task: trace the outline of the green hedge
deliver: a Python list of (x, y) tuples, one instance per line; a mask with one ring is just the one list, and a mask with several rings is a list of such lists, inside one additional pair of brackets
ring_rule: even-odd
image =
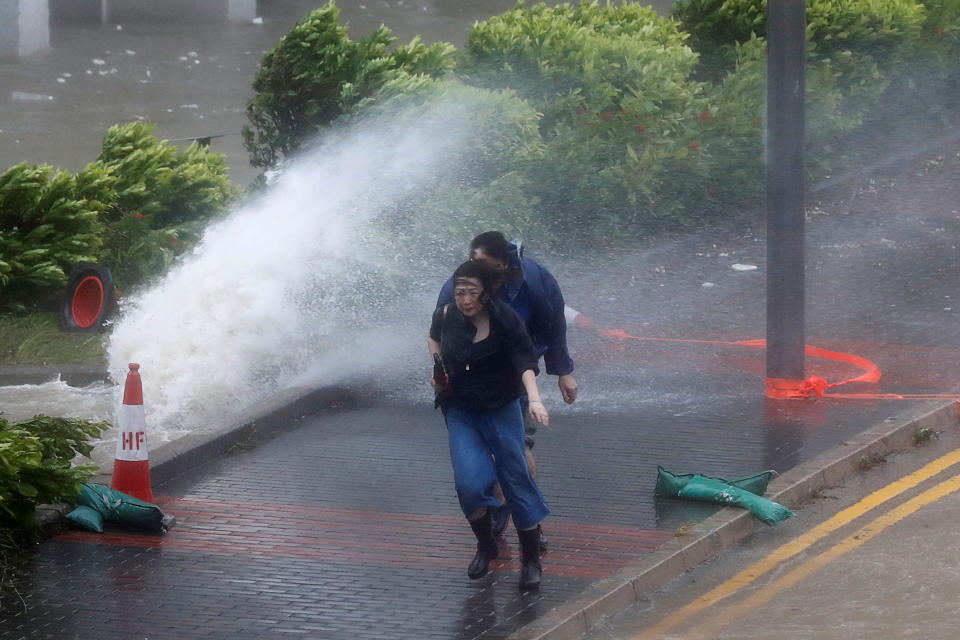
[(399, 74), (439, 77), (453, 66), (453, 46), (442, 42), (426, 47), (416, 37), (411, 43), (388, 52), (388, 47), (396, 41), (389, 29), (382, 26), (367, 37), (354, 42), (348, 37), (346, 28), (340, 24), (339, 10), (332, 0), (326, 6), (308, 14), (263, 58), (253, 83), (256, 96), (248, 103), (246, 111), (252, 127), (244, 127), (244, 138), (253, 166), (268, 167), (276, 165), (281, 159), (298, 151), (312, 138), (327, 129), (336, 119), (373, 94)]
[(65, 171), (54, 171), (47, 165), (33, 166), (22, 163), (0, 174), (0, 287), (3, 308), (15, 307), (27, 300), (48, 297), (55, 288), (65, 284), (67, 271), (77, 262), (95, 260), (102, 243), (103, 225), (98, 218), (113, 199), (113, 179), (108, 172), (92, 166), (75, 176)]
[(188, 250), (198, 238), (206, 221), (224, 213), (238, 190), (230, 183), (222, 155), (194, 143), (183, 150), (152, 135), (153, 125), (146, 122), (112, 126), (107, 132), (98, 159), (76, 174), (43, 166), (32, 166), (22, 163), (0, 174), (0, 287), (3, 291), (0, 312), (49, 308), (62, 293), (67, 274), (74, 264), (83, 261), (99, 263), (112, 269), (116, 285), (126, 291), (164, 273), (176, 255)]
[(198, 241), (204, 225), (211, 219), (224, 214), (239, 192), (229, 179), (223, 155), (195, 142), (183, 149), (153, 136), (154, 124), (138, 122), (112, 126), (105, 134), (101, 152), (93, 166), (100, 168), (114, 177), (116, 194), (111, 206), (100, 212), (104, 230), (103, 246), (97, 261), (111, 269), (118, 287), (124, 290), (144, 283), (165, 273), (175, 258), (189, 249)]
[(90, 439), (98, 437), (110, 424), (73, 418), (50, 417), (39, 414), (32, 419), (11, 423), (0, 417), (0, 529), (11, 529), (27, 527), (33, 524), (36, 505), (72, 501), (80, 492), (81, 485), (98, 471), (95, 464), (72, 465), (72, 461), (77, 455), (88, 456), (92, 450)]
[(706, 202), (705, 162), (709, 153), (702, 135), (703, 115), (710, 110), (703, 86), (691, 78), (696, 59), (675, 23), (656, 14), (651, 8), (633, 4), (615, 5), (584, 1), (578, 5), (547, 6), (542, 3), (529, 8), (521, 3), (511, 10), (472, 27), (458, 73), (481, 86), (514, 89), (545, 115), (540, 127), (546, 144), (542, 159), (528, 170), (532, 198), (540, 203), (536, 216), (547, 227), (569, 233), (571, 229), (587, 229), (594, 239), (636, 234), (655, 221), (684, 218), (691, 205)]
[[(324, 20), (321, 31), (336, 37), (309, 40), (298, 32), (296, 58), (312, 62), (300, 75), (328, 91), (313, 115), (301, 106), (277, 111), (265, 122), (251, 112), (251, 135), (279, 141), (273, 154), (252, 147), (254, 164), (269, 164), (337, 120), (345, 123), (439, 89), (461, 92), (461, 99), (478, 101), (496, 123), (494, 101), (463, 93), (462, 85), (489, 92), (506, 92), (538, 112), (539, 141), (491, 150), (482, 166), (469, 168), (459, 185), (435, 188), (423, 198), (448, 207), (466, 225), (490, 215), (504, 226), (560, 232), (564, 238), (610, 242), (756, 207), (763, 193), (763, 145), (766, 73), (766, 3), (762, 0), (680, 0), (669, 19), (636, 2), (584, 2), (554, 6), (522, 4), (473, 26), (449, 80), (437, 81), (452, 60), (449, 45), (436, 45), (432, 74), (415, 74), (393, 62), (381, 38), (375, 55), (347, 40), (332, 5), (310, 17)], [(808, 1), (807, 80), (808, 180), (812, 180), (864, 161), (871, 154), (897, 147), (925, 128), (950, 126), (958, 112), (960, 9), (958, 0), (812, 0)], [(288, 66), (269, 54), (261, 67), (253, 105), (276, 102), (276, 91), (292, 82)], [(280, 115), (289, 116), (288, 139), (276, 136)], [(473, 207), (481, 214), (472, 218), (466, 209)], [(310, 95), (312, 85), (295, 93)], [(284, 39), (276, 51), (292, 46)]]

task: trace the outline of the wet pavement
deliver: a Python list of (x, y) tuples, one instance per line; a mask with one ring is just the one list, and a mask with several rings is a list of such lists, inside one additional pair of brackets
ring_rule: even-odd
[(775, 528), (764, 528), (697, 569), (676, 578), (662, 590), (596, 625), (582, 640), (713, 639), (770, 639), (773, 626), (780, 637), (830, 639), (845, 638), (955, 638), (960, 617), (954, 604), (958, 595), (956, 541), (951, 534), (960, 511), (958, 463), (960, 456), (960, 431), (956, 425), (924, 443), (896, 455), (824, 492), (798, 510), (798, 516)]
[[(885, 374), (880, 383), (841, 386), (819, 401), (775, 401), (763, 399), (763, 350), (734, 343), (762, 336), (760, 243), (741, 228), (715, 229), (672, 239), (614, 258), (629, 280), (587, 283), (587, 273), (563, 274), (569, 299), (602, 326), (627, 330), (643, 340), (619, 339), (575, 328), (570, 335), (583, 397), (572, 407), (562, 407), (552, 380), (542, 384), (554, 418), (536, 444), (541, 487), (554, 512), (544, 525), (550, 540), (543, 588), (536, 594), (519, 594), (516, 540), (512, 531), (505, 537), (503, 557), (488, 577), (473, 583), (464, 576), (474, 545), (457, 506), (441, 420), (426, 401), (385, 393), (369, 405), (316, 415), (267, 440), (155, 488), (165, 509), (177, 516), (179, 525), (162, 538), (117, 532), (102, 535), (70, 532), (40, 546), (18, 582), (19, 594), (5, 593), (0, 612), (0, 638), (252, 637), (377, 638), (504, 638), (672, 540), (678, 528), (707, 518), (715, 507), (652, 498), (657, 464), (674, 471), (736, 477), (770, 467), (782, 473), (840, 447), (869, 427), (902, 422), (930, 401), (831, 397), (836, 392), (945, 394), (960, 382), (960, 355), (953, 303), (960, 219), (949, 204), (917, 212), (904, 205), (894, 214), (871, 207), (868, 193), (831, 214), (812, 219), (808, 233), (810, 260), (810, 344), (871, 358)], [(855, 367), (811, 359), (807, 372), (838, 381), (860, 373)], [(734, 271), (729, 264), (758, 263), (758, 271)], [(948, 204), (956, 195), (944, 189), (939, 194)], [(939, 171), (957, 171), (957, 160)], [(875, 197), (896, 201), (892, 191)], [(605, 299), (619, 293), (618, 306)]]
[(654, 415), (558, 418), (537, 444), (541, 484), (554, 513), (543, 526), (549, 537), (543, 588), (536, 594), (519, 593), (516, 535), (509, 528), (501, 548), (506, 552), (487, 578), (471, 582), (464, 573), (473, 550), (472, 535), (458, 510), (440, 417), (425, 407), (375, 406), (315, 417), (250, 451), (230, 456), (155, 489), (164, 510), (177, 516), (177, 526), (162, 538), (114, 531), (103, 534), (70, 532), (40, 546), (19, 589), (27, 610), (9, 593), (0, 612), (0, 638), (123, 638), (280, 637), (280, 633), (312, 638), (503, 638), (673, 537), (677, 527), (709, 516), (713, 506), (655, 502), (651, 494), (658, 462), (673, 469), (742, 472), (763, 468), (770, 456), (781, 458), (819, 453), (883, 417), (886, 411), (867, 412), (836, 403), (823, 412), (829, 428), (803, 427), (804, 436), (778, 439), (789, 451), (776, 452), (772, 434), (763, 435), (764, 417), (741, 410), (724, 418), (707, 414), (670, 421)]

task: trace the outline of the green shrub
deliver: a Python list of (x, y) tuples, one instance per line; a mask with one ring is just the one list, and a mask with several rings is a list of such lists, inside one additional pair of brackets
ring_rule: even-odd
[(336, 119), (362, 101), (371, 98), (381, 87), (400, 73), (440, 77), (453, 66), (452, 45), (440, 43), (429, 46), (423, 45), (418, 36), (409, 44), (388, 52), (395, 39), (388, 28), (381, 26), (368, 37), (357, 41), (350, 40), (345, 27), (341, 25), (339, 11), (332, 0), (326, 6), (308, 14), (263, 58), (253, 84), (256, 95), (247, 105), (247, 115), (252, 125), (244, 128), (244, 139), (253, 166), (268, 167), (276, 165), (282, 158), (297, 152), (313, 137), (331, 125)]
[(43, 309), (54, 303), (70, 269), (79, 261), (100, 263), (112, 269), (116, 285), (123, 289), (137, 285), (164, 272), (175, 256), (193, 245), (208, 220), (225, 212), (236, 191), (227, 174), (223, 156), (195, 143), (182, 150), (151, 135), (154, 125), (145, 122), (112, 126), (106, 133), (99, 158), (75, 175), (45, 166), (17, 165), (0, 175), (0, 287), (3, 291), (3, 308), (10, 310)]
[[(834, 137), (838, 132), (848, 131), (860, 125), (864, 116), (877, 102), (889, 86), (889, 75), (904, 47), (909, 47), (919, 35), (926, 15), (925, 8), (914, 0), (810, 0), (807, 5), (808, 76), (829, 92), (828, 100), (833, 103), (814, 123), (824, 129), (824, 138)], [(701, 56), (697, 76), (717, 83), (732, 71), (740, 58), (737, 47), (748, 42), (755, 36), (766, 39), (766, 0), (681, 0), (674, 7), (672, 14), (690, 35), (690, 44)], [(808, 91), (808, 98), (815, 98), (818, 93)]]
[(399, 198), (381, 208), (378, 223), (390, 229), (398, 245), (397, 255), (408, 253), (398, 248), (405, 242), (443, 243), (453, 237), (462, 237), (462, 230), (486, 226), (513, 226), (520, 220), (530, 221), (529, 202), (525, 199), (523, 169), (540, 161), (544, 149), (538, 126), (540, 115), (531, 105), (508, 90), (493, 91), (467, 86), (455, 80), (404, 75), (390, 81), (370, 100), (357, 105), (356, 113), (342, 123), (348, 127), (359, 122), (375, 126), (379, 134), (396, 140), (409, 133), (423, 132), (429, 139), (428, 144), (442, 154), (443, 162), (431, 169), (430, 180), (414, 191), (415, 203)]
[(388, 81), (373, 98), (357, 105), (357, 113), (348, 122), (373, 119), (397, 134), (417, 128), (432, 132), (447, 132), (457, 140), (435, 141), (449, 146), (457, 161), (445, 163), (437, 180), (455, 181), (464, 186), (481, 186), (531, 161), (536, 161), (542, 153), (543, 144), (538, 127), (540, 115), (530, 104), (519, 98), (511, 90), (491, 91), (467, 86), (455, 80), (403, 75)]
[(754, 38), (745, 43), (736, 45), (734, 49), (737, 61), (735, 71), (726, 75), (722, 82), (708, 89), (712, 110), (708, 117), (704, 116), (704, 138), (708, 140), (711, 152), (705, 169), (708, 175), (707, 194), (715, 206), (723, 208), (736, 207), (758, 201), (764, 194), (763, 119), (766, 90), (765, 41)]
[[(897, 47), (918, 34), (926, 13), (924, 7), (913, 0), (810, 0), (806, 3), (807, 37), (823, 56), (830, 58), (851, 53), (857, 56), (865, 56), (873, 62), (882, 64), (893, 55)], [(670, 13), (690, 36), (689, 45), (702, 56), (701, 70), (706, 77), (717, 80), (732, 69), (736, 60), (735, 45), (745, 43), (755, 35), (766, 39), (767, 0), (679, 0)]]
[(100, 214), (113, 199), (112, 179), (109, 173), (91, 166), (83, 175), (74, 176), (65, 171), (54, 171), (47, 165), (35, 166), (20, 163), (0, 175), (0, 285), (3, 306), (19, 308), (38, 305), (54, 295), (55, 290), (65, 284), (67, 271), (78, 261), (94, 261), (102, 243), (102, 226), (98, 220)]
[(545, 113), (544, 132), (573, 105), (566, 103), (556, 104), (559, 97), (574, 95), (600, 110), (616, 110), (624, 99), (634, 96), (645, 101), (650, 112), (669, 106), (682, 107), (689, 99), (686, 83), (696, 59), (695, 54), (683, 44), (683, 36), (672, 22), (657, 15), (652, 8), (630, 3), (617, 6), (585, 1), (576, 6), (565, 4), (554, 7), (539, 4), (527, 9), (521, 1), (515, 8), (472, 27), (463, 59), (457, 71), (472, 83), (495, 89), (511, 88)]
[(135, 122), (110, 127), (105, 135), (97, 163), (114, 174), (117, 195), (115, 209), (106, 216), (131, 212), (141, 213), (148, 219), (152, 228), (161, 228), (207, 220), (224, 212), (235, 192), (229, 180), (223, 154), (215, 152), (195, 142), (181, 150), (175, 145), (152, 135), (155, 124)]
[(73, 466), (71, 461), (78, 455), (89, 456), (93, 448), (88, 440), (99, 436), (109, 425), (103, 422), (93, 422), (80, 419), (39, 416), (12, 424), (0, 417), (0, 528), (24, 528), (33, 524), (36, 505), (72, 501), (80, 491), (81, 485), (97, 471), (96, 465), (88, 464)]
[(539, 217), (546, 226), (564, 230), (581, 229), (601, 237), (633, 233), (653, 224), (702, 213), (691, 203), (705, 193), (703, 163), (710, 151), (701, 136), (701, 114), (710, 109), (701, 85), (690, 79), (696, 59), (673, 22), (657, 15), (651, 8), (628, 2), (618, 6), (585, 1), (575, 6), (522, 5), (472, 27), (462, 64), (457, 68), (469, 81), (485, 87), (513, 89), (545, 114), (540, 127), (546, 144), (542, 161), (528, 168), (531, 200), (538, 203)]
[(98, 161), (82, 173), (93, 170), (109, 172), (115, 179), (116, 198), (113, 205), (103, 212), (104, 244), (98, 260), (113, 271), (115, 281), (122, 290), (137, 285), (164, 273), (177, 255), (189, 249), (198, 240), (205, 222), (226, 212), (237, 191), (229, 181), (223, 155), (194, 142), (183, 150), (152, 135), (154, 125), (149, 123), (131, 123), (112, 127), (106, 132)]
[[(941, 126), (949, 123), (960, 110), (960, 66), (956, 62), (960, 55), (960, 0), (927, 0), (923, 3), (927, 10), (926, 19), (918, 36), (899, 49), (893, 65), (890, 88), (878, 103), (879, 108), (873, 118), (892, 120), (894, 124), (901, 124), (904, 120), (925, 121)], [(899, 117), (891, 117), (891, 113), (899, 113)], [(917, 109), (917, 105), (923, 105), (922, 109)]]

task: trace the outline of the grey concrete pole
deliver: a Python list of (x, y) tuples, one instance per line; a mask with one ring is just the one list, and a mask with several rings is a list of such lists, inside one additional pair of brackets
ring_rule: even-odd
[(0, 0), (0, 56), (26, 56), (50, 48), (49, 18), (49, 0)]
[(767, 213), (767, 356), (766, 365), (768, 378), (804, 379), (804, 327), (805, 259), (804, 225), (805, 43), (805, 0), (768, 0), (768, 35), (766, 179)]

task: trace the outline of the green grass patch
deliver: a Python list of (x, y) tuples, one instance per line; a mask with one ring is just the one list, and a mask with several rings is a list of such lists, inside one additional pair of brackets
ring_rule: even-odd
[(55, 313), (35, 313), (25, 316), (0, 315), (0, 364), (13, 365), (73, 364), (80, 363), (100, 363), (106, 361), (105, 344), (108, 333), (70, 333), (61, 331)]

